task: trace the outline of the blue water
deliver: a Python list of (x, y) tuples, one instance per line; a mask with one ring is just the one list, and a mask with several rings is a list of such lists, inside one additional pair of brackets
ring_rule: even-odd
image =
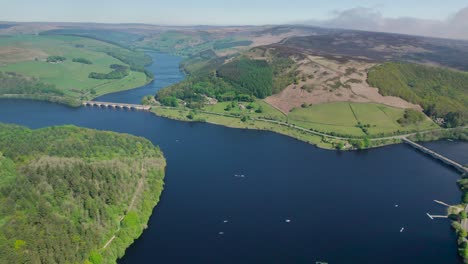
[(437, 152), (463, 165), (468, 165), (468, 142), (464, 142), (448, 140), (441, 140), (437, 141), (427, 142), (420, 143), (428, 148)]
[[(13, 100), (0, 100), (0, 122), (15, 123), (35, 128), (53, 125), (70, 124), (92, 128), (128, 133), (145, 137), (161, 147), (167, 159), (167, 167), (164, 191), (145, 232), (127, 251), (120, 263), (314, 263), (319, 260), (334, 263), (459, 263), (456, 246), (456, 237), (447, 220), (430, 220), (425, 213), (442, 214), (445, 208), (433, 202), (434, 198), (450, 203), (458, 203), (461, 197), (455, 182), (460, 177), (455, 171), (405, 145), (397, 145), (367, 151), (343, 152), (322, 150), (288, 137), (268, 132), (233, 129), (203, 123), (186, 123), (157, 117), (148, 112), (120, 111), (95, 108), (69, 108), (65, 106), (41, 102)], [(154, 53), (156, 82), (139, 90), (111, 95), (105, 100), (116, 101), (119, 97), (126, 102), (135, 102), (140, 94), (146, 94), (183, 77), (175, 66), (178, 58)], [(167, 72), (172, 77), (164, 78), (162, 72)]]
[(131, 90), (108, 94), (94, 99), (98, 101), (124, 103), (140, 104), (143, 97), (147, 95), (154, 95), (156, 91), (160, 89), (181, 81), (184, 77), (183, 73), (179, 69), (179, 65), (182, 59), (181, 57), (171, 55), (162, 53), (150, 53), (154, 63), (147, 67), (148, 70), (154, 73), (155, 77), (154, 81), (140, 88)]

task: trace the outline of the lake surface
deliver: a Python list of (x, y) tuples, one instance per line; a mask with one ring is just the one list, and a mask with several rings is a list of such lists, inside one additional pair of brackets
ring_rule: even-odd
[[(313, 263), (320, 261), (335, 263), (461, 263), (457, 256), (456, 237), (447, 220), (430, 220), (425, 213), (442, 214), (445, 208), (433, 202), (434, 198), (450, 203), (459, 203), (461, 194), (456, 186), (457, 172), (405, 145), (397, 145), (367, 151), (345, 152), (322, 150), (296, 140), (269, 132), (233, 129), (207, 124), (181, 122), (157, 117), (150, 113), (85, 107), (76, 109), (50, 103), (15, 100), (0, 100), (0, 122), (15, 123), (35, 128), (53, 125), (71, 124), (97, 129), (128, 133), (147, 138), (163, 150), (168, 162), (163, 195), (149, 222), (149, 227), (129, 249), (120, 263)], [(169, 55), (152, 54), (155, 58), (155, 82), (140, 89), (107, 96), (98, 100), (130, 100), (124, 102), (135, 102), (137, 96), (153, 93), (157, 89), (183, 77), (175, 66), (180, 59)], [(171, 77), (164, 78), (164, 71)]]
[(441, 140), (437, 141), (427, 142), (420, 143), (428, 148), (437, 152), (440, 154), (445, 156), (463, 165), (468, 165), (468, 142), (460, 142), (448, 140)]
[(182, 59), (181, 57), (160, 53), (150, 53), (153, 59), (153, 64), (152, 64), (146, 68), (155, 75), (153, 82), (140, 88), (131, 90), (125, 91), (104, 95), (95, 99), (97, 101), (124, 103), (140, 104), (143, 97), (147, 95), (154, 95), (157, 90), (179, 82), (185, 77), (179, 69), (179, 65)]

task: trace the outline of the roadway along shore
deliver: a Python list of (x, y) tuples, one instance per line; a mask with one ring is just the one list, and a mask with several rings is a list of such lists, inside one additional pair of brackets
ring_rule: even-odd
[[(307, 133), (315, 135), (332, 139), (341, 140), (361, 140), (362, 138), (345, 137), (335, 136), (320, 132), (312, 130), (292, 124), (285, 122), (270, 119), (260, 118), (251, 118), (251, 120), (256, 121), (260, 121), (267, 122), (284, 126), (289, 128), (293, 128)], [(458, 129), (468, 129), (468, 125), (463, 127), (451, 128), (441, 128), (421, 131), (408, 133), (399, 135), (382, 137), (374, 138), (369, 138), (369, 140), (374, 141), (391, 140), (396, 139), (401, 140), (405, 138), (419, 134), (423, 134), (440, 131), (448, 131)], [(213, 112), (202, 110), (197, 110), (197, 112), (212, 115), (234, 118), (238, 119), (239, 116), (229, 114), (225, 114)], [(173, 107), (161, 106), (152, 106), (152, 108), (159, 108), (177, 111), (181, 110), (186, 111), (190, 111), (190, 110)]]

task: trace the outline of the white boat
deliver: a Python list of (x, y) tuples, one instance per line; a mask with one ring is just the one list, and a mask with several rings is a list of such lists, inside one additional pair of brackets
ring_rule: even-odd
[(400, 233), (404, 231), (404, 226), (402, 229), (401, 227)]

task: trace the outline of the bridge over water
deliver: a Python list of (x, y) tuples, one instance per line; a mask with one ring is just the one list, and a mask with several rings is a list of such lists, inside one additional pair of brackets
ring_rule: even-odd
[[(468, 173), (468, 169), (462, 165), (456, 162), (425, 147), (410, 140), (405, 136), (398, 136), (402, 141), (419, 150), (424, 153), (429, 155), (436, 159), (437, 159), (448, 165), (453, 167), (459, 171), (463, 173)], [(151, 110), (151, 106), (145, 105), (134, 104), (120, 103), (104, 102), (96, 101), (87, 101), (83, 102), (83, 106), (93, 106), (110, 108), (119, 109), (138, 110), (147, 111)], [(263, 121), (276, 122), (281, 123), (277, 121), (267, 120)], [(324, 134), (322, 136), (330, 136)]]
[(450, 159), (442, 155), (438, 154), (438, 153), (427, 148), (408, 139), (404, 137), (403, 136), (402, 141), (419, 150), (424, 153), (433, 157), (434, 158), (439, 160), (448, 165), (453, 167), (459, 171), (463, 173), (467, 173), (468, 172), (468, 168), (465, 167), (457, 162)]
[(111, 108), (118, 109), (138, 110), (149, 111), (151, 108), (151, 106), (135, 104), (119, 103), (106, 102), (92, 101), (86, 101), (81, 104), (84, 106), (91, 106)]

